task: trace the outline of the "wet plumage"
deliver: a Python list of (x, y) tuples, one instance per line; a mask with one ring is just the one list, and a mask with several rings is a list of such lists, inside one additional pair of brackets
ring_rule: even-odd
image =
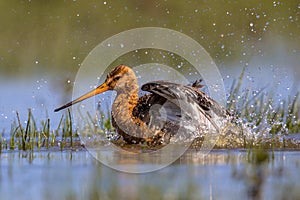
[(167, 143), (178, 131), (182, 127), (192, 134), (200, 135), (203, 130), (200, 126), (205, 126), (210, 129), (214, 129), (218, 131), (220, 127), (219, 119), (227, 120), (228, 114), (226, 110), (200, 90), (201, 86), (201, 81), (197, 81), (191, 85), (184, 85), (173, 83), (166, 81), (155, 81), (144, 84), (141, 89), (150, 93), (139, 97), (138, 94), (139, 89), (136, 76), (131, 68), (120, 64), (107, 75), (105, 82), (94, 90), (55, 110), (56, 111), (63, 109), (90, 97), (109, 90), (115, 90), (117, 94), (112, 106), (112, 124), (127, 143), (147, 143), (153, 145)]

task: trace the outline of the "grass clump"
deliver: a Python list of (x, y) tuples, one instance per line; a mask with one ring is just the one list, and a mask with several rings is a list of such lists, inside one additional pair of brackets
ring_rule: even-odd
[[(227, 108), (235, 117), (235, 122), (240, 125), (249, 129), (253, 138), (251, 141), (245, 142), (244, 148), (254, 148), (259, 147), (268, 149), (279, 148), (299, 148), (300, 141), (291, 137), (285, 137), (294, 133), (300, 133), (300, 121), (299, 117), (300, 111), (299, 92), (294, 95), (288, 97), (287, 99), (278, 101), (274, 94), (265, 91), (266, 88), (255, 91), (248, 89), (241, 90), (241, 86), (244, 78), (245, 68), (244, 68), (239, 76), (238, 80), (234, 81), (232, 85), (227, 103)], [(249, 139), (249, 135), (244, 137)]]
[(233, 82), (230, 93), (229, 98), (227, 102), (227, 108), (232, 112), (240, 119), (251, 126), (257, 132), (272, 134), (276, 134), (280, 133), (287, 134), (296, 133), (300, 133), (300, 124), (299, 115), (300, 111), (299, 98), (299, 92), (293, 96), (289, 96), (288, 99), (278, 102), (274, 96), (274, 95), (264, 91), (266, 88), (256, 91), (249, 90), (241, 91), (241, 87), (244, 76), (245, 70), (244, 68), (238, 80)]
[(13, 122), (11, 126), (10, 136), (8, 141), (1, 136), (5, 133), (1, 133), (0, 140), (0, 152), (3, 150), (16, 150), (31, 151), (43, 149), (47, 149), (60, 147), (61, 151), (67, 148), (74, 148), (75, 144), (80, 146), (79, 138), (77, 132), (77, 130), (73, 130), (72, 124), (72, 120), (71, 115), (68, 109), (68, 115), (62, 115), (59, 124), (57, 128), (53, 130), (51, 128), (51, 121), (48, 117), (44, 120), (40, 120), (40, 125), (39, 128), (30, 108), (28, 110), (27, 120), (25, 122), (25, 126), (23, 126), (21, 118), (18, 112), (16, 112), (16, 118)]

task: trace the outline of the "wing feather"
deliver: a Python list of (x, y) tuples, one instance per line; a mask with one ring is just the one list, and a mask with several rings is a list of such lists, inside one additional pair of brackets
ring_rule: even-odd
[[(199, 88), (199, 84), (197, 81), (197, 87), (193, 87), (193, 85), (182, 85), (165, 81), (154, 81), (145, 84), (140, 88), (144, 91), (147, 91), (151, 93), (150, 98), (152, 104), (156, 103), (156, 99), (165, 99), (159, 103), (163, 103), (170, 102), (169, 105), (164, 107), (164, 109), (167, 109), (167, 115), (169, 120), (177, 122), (181, 120), (182, 115), (192, 118), (200, 112), (200, 119), (206, 118), (218, 131), (219, 127), (213, 118), (216, 114), (219, 117), (226, 117), (226, 110), (220, 106), (215, 101), (210, 98), (203, 92)], [(182, 113), (184, 110), (184, 114)]]

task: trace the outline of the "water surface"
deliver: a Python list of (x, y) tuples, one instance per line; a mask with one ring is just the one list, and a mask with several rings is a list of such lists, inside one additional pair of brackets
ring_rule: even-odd
[[(299, 151), (274, 151), (274, 159), (269, 151), (269, 159), (261, 164), (251, 161), (252, 156), (247, 151), (239, 150), (214, 150), (204, 158), (196, 151), (190, 150), (173, 164), (156, 172), (141, 174), (131, 174), (117, 171), (105, 166), (97, 161), (86, 151), (82, 150), (77, 152), (66, 151), (34, 152), (8, 152), (0, 154), (0, 196), (4, 199), (113, 199), (122, 197), (123, 199), (142, 198), (150, 199), (154, 198), (177, 199), (181, 198), (200, 199), (245, 199), (245, 197), (254, 198), (256, 194), (263, 199), (278, 199), (295, 198), (300, 196), (298, 177), (300, 177), (300, 170)], [(120, 163), (125, 164), (120, 156)]]

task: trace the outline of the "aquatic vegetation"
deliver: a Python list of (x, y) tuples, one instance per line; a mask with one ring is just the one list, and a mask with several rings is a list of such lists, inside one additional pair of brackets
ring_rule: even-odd
[(6, 138), (2, 137), (3, 133), (0, 138), (0, 150), (21, 150), (25, 151), (28, 150), (32, 151), (36, 150), (54, 148), (60, 147), (61, 150), (68, 148), (72, 148), (77, 146), (80, 147), (80, 141), (76, 129), (74, 131), (72, 125), (72, 120), (71, 115), (69, 110), (66, 116), (62, 115), (58, 126), (56, 129), (51, 129), (50, 124), (50, 119), (48, 118), (39, 121), (40, 125), (38, 128), (37, 122), (34, 117), (30, 109), (28, 109), (28, 114), (26, 122), (24, 128), (21, 122), (22, 121), (17, 111), (16, 114), (16, 118), (13, 122), (11, 126), (10, 137)]
[(241, 91), (241, 86), (243, 81), (245, 69), (243, 69), (242, 73), (237, 81), (233, 82), (229, 96), (227, 108), (236, 116), (236, 123), (240, 124), (251, 129), (252, 131), (254, 146), (263, 146), (266, 148), (285, 148), (283, 147), (299, 148), (298, 141), (293, 141), (293, 138), (284, 137), (295, 133), (300, 133), (300, 122), (299, 117), (300, 111), (299, 92), (293, 96), (290, 96), (285, 100), (278, 102), (275, 97), (264, 89), (257, 91), (245, 90), (247, 91)]

